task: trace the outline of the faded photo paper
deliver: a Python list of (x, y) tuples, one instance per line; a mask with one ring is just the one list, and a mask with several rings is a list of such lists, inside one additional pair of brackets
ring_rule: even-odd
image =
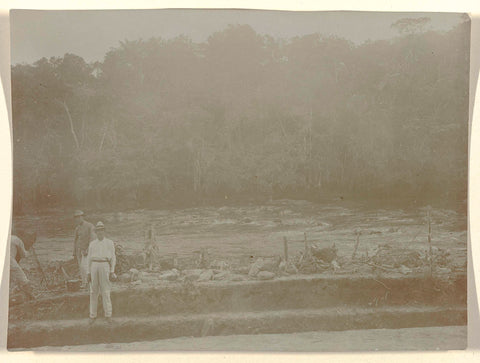
[(183, 10), (47, 11), (15, 10), (11, 12), (11, 51), (13, 174), (13, 208), (10, 259), (8, 349), (46, 351), (213, 351), (314, 352), (446, 350), (467, 348), (467, 186), (468, 164), (470, 19), (462, 13), (307, 12), (191, 9)]

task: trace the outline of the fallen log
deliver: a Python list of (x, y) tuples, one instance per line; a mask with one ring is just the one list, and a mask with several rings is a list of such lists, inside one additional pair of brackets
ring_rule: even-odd
[(390, 272), (395, 272), (396, 270), (392, 267), (386, 267), (374, 264), (375, 263), (366, 263), (370, 266), (380, 269)]

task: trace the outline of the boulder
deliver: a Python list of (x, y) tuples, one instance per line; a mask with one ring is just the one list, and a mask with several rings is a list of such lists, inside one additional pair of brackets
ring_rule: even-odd
[(183, 271), (184, 276), (186, 281), (194, 281), (198, 280), (198, 279), (204, 270), (200, 269), (188, 269)]
[(272, 279), (276, 276), (275, 273), (268, 271), (260, 271), (257, 275), (256, 277), (261, 280), (268, 280)]
[(178, 271), (179, 270), (173, 269), (172, 270), (164, 272), (159, 276), (160, 279), (170, 281), (174, 281), (178, 279), (180, 275)]
[(412, 271), (413, 270), (409, 268), (404, 265), (401, 265), (400, 267), (400, 271), (401, 273), (406, 275), (407, 274), (411, 273)]
[(209, 281), (213, 278), (214, 274), (212, 270), (207, 270), (203, 272), (202, 272), (199, 277), (197, 281), (202, 282)]
[(247, 266), (242, 266), (244, 267), (241, 267), (234, 269), (235, 272), (239, 274), (248, 274), (250, 270), (251, 267)]
[(138, 270), (134, 268), (132, 268), (129, 270), (130, 278), (131, 281), (135, 281), (139, 279), (140, 278), (140, 274)]
[(261, 270), (264, 264), (264, 260), (262, 258), (258, 258), (251, 266), (248, 274), (250, 277), (254, 277), (258, 275), (258, 274)]

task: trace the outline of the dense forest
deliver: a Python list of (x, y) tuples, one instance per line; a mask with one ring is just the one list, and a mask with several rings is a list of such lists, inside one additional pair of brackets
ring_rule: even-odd
[(417, 200), (427, 203), (465, 200), (467, 191), (468, 107), (470, 24), (468, 20), (447, 32), (426, 31), (423, 25), (429, 21), (405, 19), (392, 25), (399, 31), (395, 39), (368, 42), (358, 45), (337, 37), (315, 34), (281, 40), (258, 34), (249, 25), (235, 25), (213, 34), (204, 43), (195, 43), (187, 38), (124, 41), (107, 52), (102, 62), (88, 63), (75, 54), (40, 59), (33, 64), (12, 65), (14, 213), (28, 213), (45, 208), (147, 208), (195, 205), (238, 200), (264, 200), (270, 198), (299, 198), (317, 200), (330, 196), (364, 200), (391, 199)]

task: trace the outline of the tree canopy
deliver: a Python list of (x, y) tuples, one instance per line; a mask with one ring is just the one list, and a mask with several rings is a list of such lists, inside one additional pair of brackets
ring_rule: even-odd
[(306, 197), (314, 199), (326, 195), (344, 195), (353, 198), (406, 198), (426, 201), (466, 199), (467, 185), (469, 44), (469, 23), (465, 22), (450, 31), (442, 33), (423, 30), (426, 20), (413, 23), (405, 19), (392, 25), (401, 32), (396, 39), (368, 42), (357, 46), (347, 40), (315, 34), (285, 40), (259, 35), (248, 25), (236, 25), (211, 35), (205, 43), (195, 43), (183, 36), (173, 39), (125, 40), (107, 52), (103, 61), (89, 64), (75, 54), (40, 59), (33, 64), (12, 65), (14, 193), (14, 213), (21, 213), (48, 207), (117, 208), (141, 208), (206, 203), (225, 198)]

